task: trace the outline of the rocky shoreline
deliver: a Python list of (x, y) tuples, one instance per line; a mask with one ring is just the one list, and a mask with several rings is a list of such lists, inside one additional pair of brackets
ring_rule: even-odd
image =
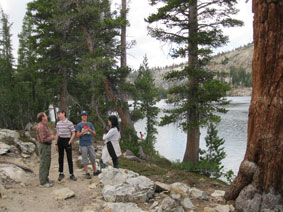
[(243, 88), (237, 88), (230, 90), (232, 91), (227, 92), (227, 96), (251, 96), (252, 94), (252, 88), (248, 88), (247, 87)]

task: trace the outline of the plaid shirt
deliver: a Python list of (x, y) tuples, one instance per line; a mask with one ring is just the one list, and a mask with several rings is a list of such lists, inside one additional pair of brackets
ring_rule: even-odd
[(47, 139), (51, 136), (51, 134), (46, 124), (40, 123), (38, 124), (40, 125), (38, 125), (36, 133), (37, 133), (37, 140), (41, 143), (51, 143), (51, 141)]

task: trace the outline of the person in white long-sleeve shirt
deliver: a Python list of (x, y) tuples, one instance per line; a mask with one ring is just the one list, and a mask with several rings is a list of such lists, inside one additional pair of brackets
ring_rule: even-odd
[(102, 150), (102, 156), (100, 162), (101, 169), (102, 168), (104, 168), (106, 163), (110, 160), (112, 159), (114, 168), (119, 168), (118, 158), (121, 154), (121, 149), (119, 143), (121, 136), (119, 130), (118, 124), (118, 120), (116, 116), (112, 115), (108, 117), (108, 125), (110, 126), (110, 130), (106, 133), (103, 136), (103, 138), (105, 145)]

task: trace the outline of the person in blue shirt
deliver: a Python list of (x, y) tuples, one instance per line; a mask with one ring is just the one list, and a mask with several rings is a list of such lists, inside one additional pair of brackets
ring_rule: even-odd
[(82, 111), (81, 114), (81, 119), (82, 121), (78, 124), (77, 125), (75, 129), (76, 133), (76, 136), (80, 139), (79, 144), (82, 156), (82, 163), (84, 167), (85, 172), (86, 172), (85, 176), (87, 179), (91, 179), (91, 176), (88, 171), (88, 155), (91, 162), (93, 169), (93, 174), (94, 176), (99, 174), (101, 172), (100, 171), (96, 169), (96, 163), (95, 158), (96, 160), (94, 148), (93, 146), (92, 135), (95, 136), (96, 134), (93, 124), (87, 120), (88, 116), (88, 114), (86, 111)]

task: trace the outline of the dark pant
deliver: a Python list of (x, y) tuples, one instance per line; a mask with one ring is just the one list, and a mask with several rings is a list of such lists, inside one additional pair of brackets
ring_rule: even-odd
[(69, 172), (71, 174), (73, 174), (73, 169), (72, 152), (72, 148), (71, 144), (69, 145), (68, 143), (70, 139), (71, 138), (63, 138), (59, 137), (58, 140), (58, 144), (59, 160), (58, 158), (59, 166), (59, 172), (63, 172), (64, 162), (64, 150), (66, 151), (67, 159), (68, 160)]
[(112, 159), (114, 168), (119, 168), (118, 159), (117, 155), (116, 155), (115, 151), (111, 142), (108, 142), (107, 144), (107, 148), (110, 155)]

